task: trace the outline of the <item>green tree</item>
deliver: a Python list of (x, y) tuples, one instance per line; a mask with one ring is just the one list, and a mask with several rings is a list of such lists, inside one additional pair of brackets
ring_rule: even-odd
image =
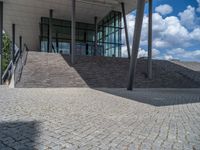
[(2, 64), (3, 68), (3, 72), (4, 72), (8, 65), (9, 65), (11, 52), (10, 53), (11, 45), (11, 41), (8, 36), (8, 35), (4, 33), (3, 36), (3, 60)]

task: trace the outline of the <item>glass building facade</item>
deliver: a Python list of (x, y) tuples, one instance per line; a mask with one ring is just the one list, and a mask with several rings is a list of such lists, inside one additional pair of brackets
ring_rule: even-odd
[[(120, 12), (112, 11), (103, 19), (98, 23), (98, 47), (96, 53), (96, 55), (112, 57), (121, 57), (121, 14)], [(57, 19), (53, 18), (52, 21), (52, 39), (53, 47), (52, 45), (53, 52), (57, 53), (70, 54), (71, 44), (71, 21)], [(77, 22), (76, 25), (76, 50), (75, 54), (78, 55), (86, 55), (90, 56), (94, 55), (95, 43), (95, 25), (86, 23)], [(48, 52), (49, 47), (48, 49), (49, 29), (49, 18), (43, 17), (41, 18), (40, 29), (40, 43), (41, 51), (44, 52)]]
[(121, 45), (122, 47), (121, 38), (121, 33), (122, 29), (121, 20), (121, 14), (120, 12), (112, 11), (104, 18), (99, 22), (98, 27), (98, 45), (101, 47), (103, 47), (102, 51), (101, 51), (104, 56), (115, 57), (121, 57)]

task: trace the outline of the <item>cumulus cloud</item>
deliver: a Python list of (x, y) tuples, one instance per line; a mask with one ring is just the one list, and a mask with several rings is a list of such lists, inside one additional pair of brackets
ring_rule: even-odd
[(163, 4), (165, 5), (159, 5), (159, 6), (155, 8), (155, 11), (161, 14), (161, 15), (165, 15), (169, 14), (173, 12), (173, 8), (169, 5), (167, 4)]
[(148, 53), (148, 52), (141, 48), (140, 47), (138, 54), (138, 58), (145, 57), (147, 57)]
[(187, 9), (182, 12), (181, 11), (178, 15), (180, 18), (181, 24), (188, 28), (189, 29), (194, 29), (196, 27), (195, 18), (196, 20), (195, 8), (189, 5), (188, 7), (187, 5)]
[(190, 38), (193, 40), (199, 41), (200, 43), (200, 26), (199, 28), (195, 28), (190, 34)]
[(167, 55), (169, 55), (182, 60), (192, 60), (199, 61), (200, 57), (200, 50), (196, 50), (190, 51), (192, 50), (186, 50), (182, 48), (174, 48), (176, 49), (169, 50), (167, 51)]
[[(164, 16), (159, 12), (153, 13), (153, 50), (154, 58), (160, 58), (169, 60), (170, 59), (189, 59), (193, 60), (199, 58), (199, 50), (195, 50), (193, 49), (199, 49), (200, 37), (200, 24), (197, 23), (198, 18), (194, 7), (188, 6), (185, 10), (179, 13), (178, 16)], [(148, 32), (148, 16), (149, 15), (145, 14), (144, 17), (141, 36), (140, 47), (138, 57), (146, 57), (147, 55)], [(134, 26), (135, 24), (135, 14), (129, 14), (127, 17), (129, 33), (129, 37), (131, 46), (132, 46)], [(123, 46), (122, 51), (123, 56), (127, 58), (127, 51), (126, 46)], [(126, 44), (125, 39), (125, 35), (123, 31), (122, 34), (123, 38), (123, 43)], [(189, 28), (188, 26), (193, 26)], [(192, 49), (191, 54), (190, 54), (189, 54)], [(189, 24), (185, 23), (189, 22)], [(182, 53), (180, 52), (183, 51)]]
[[(138, 58), (145, 57), (149, 56), (148, 55), (148, 54), (147, 50), (140, 48), (139, 49), (138, 54)], [(152, 57), (155, 58), (159, 57), (160, 53), (160, 51), (156, 49), (152, 49)], [(127, 47), (125, 46), (123, 46), (122, 49), (122, 56), (124, 57), (128, 57)], [(131, 49), (132, 51), (132, 48)]]
[(165, 54), (164, 57), (165, 60), (172, 60), (173, 58), (173, 56), (171, 55)]
[[(145, 57), (149, 56), (148, 55), (148, 51), (145, 50), (141, 48), (139, 49), (138, 58)], [(152, 56), (153, 58), (157, 58), (159, 56), (160, 52), (160, 51), (156, 49), (152, 49)]]
[(197, 12), (199, 12), (200, 14), (200, 0), (197, 0), (198, 5)]

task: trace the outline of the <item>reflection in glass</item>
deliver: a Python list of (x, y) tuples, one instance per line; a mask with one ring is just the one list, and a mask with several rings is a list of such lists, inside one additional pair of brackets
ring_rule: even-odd
[[(111, 57), (121, 57), (121, 29), (122, 31), (121, 24), (121, 12), (112, 11), (98, 23), (98, 46), (97, 50), (96, 55)], [(71, 32), (71, 21), (63, 20), (54, 18), (52, 21), (53, 26), (52, 29), (52, 35), (53, 43), (52, 48), (54, 53), (70, 54)], [(95, 25), (86, 23), (77, 22), (76, 25), (76, 55), (86, 55), (90, 56), (94, 55), (95, 35)], [(48, 40), (49, 32), (48, 34), (49, 28), (49, 18), (45, 17), (43, 17), (42, 16), (40, 25), (41, 25), (40, 35), (41, 51), (44, 52), (48, 52)]]

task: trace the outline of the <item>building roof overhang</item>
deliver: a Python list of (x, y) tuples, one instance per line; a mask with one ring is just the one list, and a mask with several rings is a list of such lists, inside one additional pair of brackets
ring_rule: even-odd
[[(30, 48), (35, 50), (39, 48), (39, 23), (41, 17), (49, 17), (49, 10), (52, 9), (54, 10), (53, 17), (56, 18), (68, 20), (71, 20), (71, 6), (72, 8), (71, 0), (0, 0), (4, 2), (4, 29), (7, 34), (11, 37), (12, 33), (12, 23), (16, 24), (16, 36), (22, 35), (24, 41)], [(94, 17), (97, 16), (99, 20), (101, 19), (112, 10), (121, 11), (121, 2), (124, 2), (127, 14), (136, 8), (136, 0), (76, 0), (76, 20), (80, 22), (90, 23), (94, 23)], [(18, 41), (16, 39), (16, 44)]]

